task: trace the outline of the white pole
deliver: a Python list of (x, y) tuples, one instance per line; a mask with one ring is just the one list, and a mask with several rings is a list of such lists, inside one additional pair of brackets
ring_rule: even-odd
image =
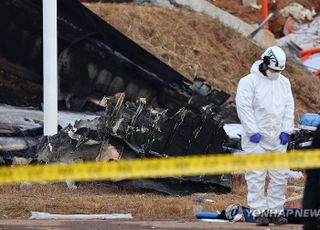
[(57, 133), (58, 109), (58, 100), (57, 96), (58, 92), (57, 79), (57, 0), (43, 0), (43, 75), (44, 73), (43, 82), (44, 111), (44, 135), (49, 136), (53, 135)]

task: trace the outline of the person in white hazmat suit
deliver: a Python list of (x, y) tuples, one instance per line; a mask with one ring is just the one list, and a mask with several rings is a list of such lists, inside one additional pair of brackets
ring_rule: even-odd
[[(274, 46), (266, 49), (259, 60), (254, 63), (251, 68), (251, 73), (241, 79), (238, 85), (236, 97), (236, 102), (237, 112), (243, 128), (241, 143), (243, 151), (249, 153), (278, 152), (286, 152), (290, 134), (293, 130), (294, 126), (294, 101), (289, 80), (280, 73), (285, 69), (286, 59), (285, 53), (280, 47)], [(276, 224), (287, 224), (287, 220), (283, 214), (289, 169), (277, 169), (267, 171), (259, 170), (249, 171), (245, 173), (248, 191), (247, 198), (247, 202), (255, 218), (256, 225), (265, 226), (269, 225), (269, 222)], [(265, 180), (267, 173), (270, 181), (267, 191), (267, 195), (265, 197)]]

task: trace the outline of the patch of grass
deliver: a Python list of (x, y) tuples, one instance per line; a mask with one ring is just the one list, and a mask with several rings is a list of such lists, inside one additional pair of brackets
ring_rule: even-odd
[[(236, 31), (209, 17), (183, 9), (168, 9), (157, 7), (128, 4), (100, 3), (85, 3), (83, 4), (117, 29), (164, 62), (186, 77), (190, 79), (197, 77), (205, 78), (208, 83), (214, 87), (227, 92), (231, 95), (230, 100), (234, 100), (237, 85), (240, 78), (249, 73), (252, 63), (259, 59), (263, 50), (250, 41), (243, 37)], [(320, 107), (319, 103), (320, 99), (320, 81), (311, 76), (298, 65), (290, 61), (284, 74), (290, 79), (292, 86), (296, 104), (296, 117), (299, 117), (306, 112), (320, 112)]]

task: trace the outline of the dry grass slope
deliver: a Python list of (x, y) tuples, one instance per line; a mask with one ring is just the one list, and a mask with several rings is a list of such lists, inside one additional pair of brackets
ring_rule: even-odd
[[(201, 77), (205, 78), (210, 85), (226, 91), (231, 94), (230, 100), (234, 99), (237, 83), (242, 76), (247, 74), (253, 62), (259, 58), (262, 50), (254, 44), (244, 38), (238, 33), (215, 20), (206, 16), (195, 13), (182, 9), (165, 9), (156, 7), (127, 4), (97, 3), (85, 3), (87, 7), (127, 36), (166, 63), (188, 78)], [(292, 85), (296, 102), (296, 112), (297, 118), (306, 112), (320, 112), (320, 81), (307, 74), (292, 62), (288, 64), (285, 75), (289, 77)]]

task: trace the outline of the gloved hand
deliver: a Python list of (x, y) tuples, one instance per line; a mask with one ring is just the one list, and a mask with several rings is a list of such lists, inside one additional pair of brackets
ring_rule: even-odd
[(251, 136), (250, 137), (250, 142), (257, 143), (259, 143), (261, 139), (261, 135), (258, 133), (255, 134)]
[(282, 145), (286, 145), (288, 143), (289, 139), (289, 134), (284, 132), (281, 132), (280, 137), (279, 135), (280, 142)]

